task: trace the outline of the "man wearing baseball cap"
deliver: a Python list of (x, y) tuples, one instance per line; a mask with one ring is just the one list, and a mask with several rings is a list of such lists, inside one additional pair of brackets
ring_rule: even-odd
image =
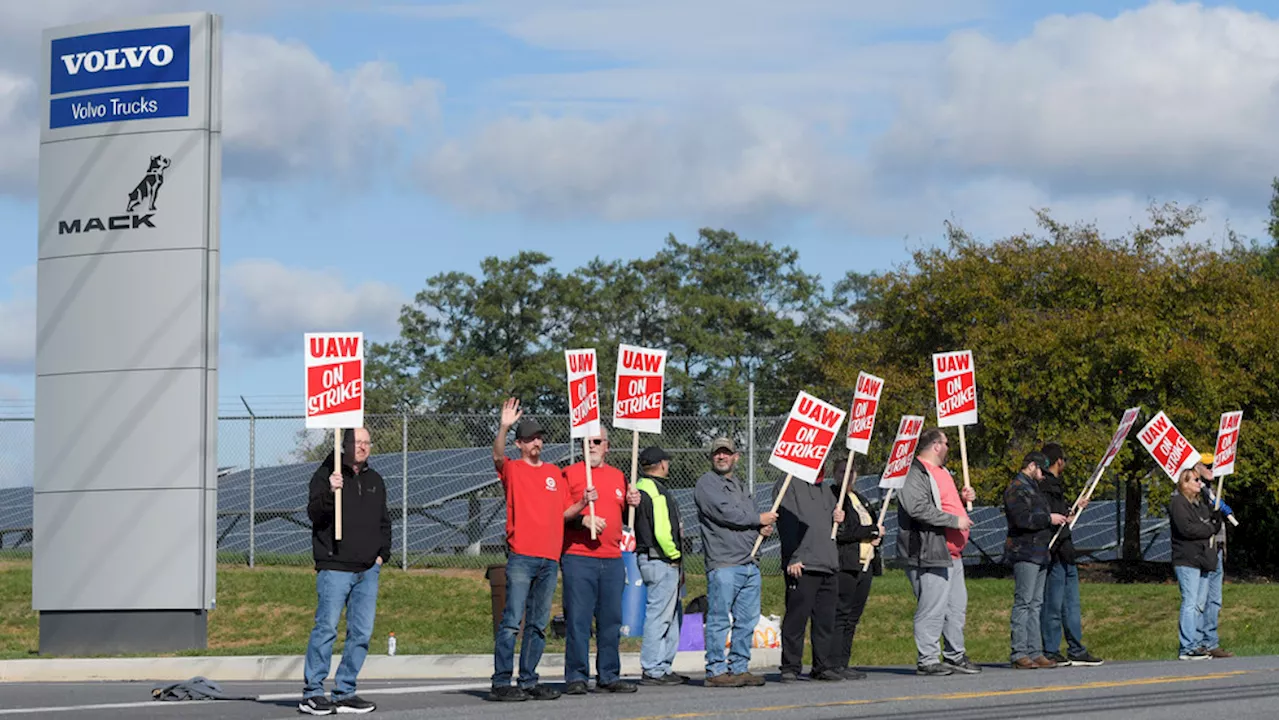
[[(707, 581), (708, 608), (704, 633), (707, 687), (735, 687), (764, 685), (765, 677), (748, 672), (754, 630), (760, 614), (762, 587), (761, 576), (753, 549), (757, 536), (771, 536), (778, 514), (774, 512), (759, 513), (753, 499), (733, 471), (740, 456), (733, 441), (725, 436), (712, 441), (708, 449), (713, 468), (698, 479), (695, 489), (695, 498), (702, 535)], [(725, 654), (726, 635), (731, 639), (727, 661)]]
[[(583, 508), (599, 497), (594, 488), (586, 491), (580, 500), (572, 502), (559, 466), (542, 460), (543, 430), (536, 420), (522, 417), (519, 401), (512, 397), (502, 406), (499, 426), (492, 449), (493, 461), (506, 493), (508, 559), (506, 565), (506, 601), (499, 631), (495, 639), (494, 670), (488, 699), (496, 701), (552, 700), (560, 698), (560, 691), (538, 683), (537, 669), (545, 646), (545, 634), (557, 579), (566, 522), (577, 518)], [(511, 686), (516, 640), (524, 621), (517, 686)], [(516, 429), (516, 445), (520, 452), (520, 459), (506, 458), (506, 436), (514, 425)]]
[(1003, 560), (1014, 567), (1015, 591), (1011, 615), (1011, 666), (1016, 669), (1054, 668), (1058, 665), (1044, 656), (1040, 620), (1044, 589), (1050, 561), (1048, 547), (1054, 527), (1068, 522), (1068, 516), (1052, 512), (1047, 499), (1037, 486), (1049, 464), (1046, 456), (1039, 452), (1029, 452), (1024, 458), (1020, 469), (1004, 492), (1004, 506), (1008, 527)]
[(642, 450), (638, 457), (641, 473), (635, 487), (640, 495), (635, 518), (636, 555), (647, 598), (641, 657), (642, 684), (658, 686), (685, 684), (689, 678), (672, 672), (672, 665), (678, 649), (682, 619), (679, 591), (683, 581), (682, 562), (683, 537), (678, 502), (666, 484), (672, 459), (662, 448), (654, 446)]
[[(1233, 657), (1233, 653), (1219, 646), (1218, 623), (1222, 605), (1222, 587), (1226, 548), (1226, 532), (1227, 518), (1233, 514), (1231, 507), (1222, 501), (1218, 512), (1222, 515), (1221, 527), (1213, 540), (1218, 560), (1216, 569), (1206, 577), (1208, 588), (1204, 609), (1198, 628), (1200, 640), (1199, 650), (1210, 657), (1219, 659)], [(1214, 502), (1214, 497), (1210, 488), (1213, 478), (1211, 469), (1214, 463), (1214, 454), (1206, 452), (1201, 454), (1201, 462), (1194, 466), (1201, 478), (1202, 501), (1212, 507)]]

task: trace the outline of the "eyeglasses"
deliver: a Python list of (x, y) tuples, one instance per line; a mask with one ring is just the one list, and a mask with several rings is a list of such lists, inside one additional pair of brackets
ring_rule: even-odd
[(607, 443), (606, 439), (595, 438), (590, 440), (590, 444), (594, 446), (598, 446)]
[(355, 441), (355, 446), (366, 447), (372, 447), (373, 442), (369, 441)]

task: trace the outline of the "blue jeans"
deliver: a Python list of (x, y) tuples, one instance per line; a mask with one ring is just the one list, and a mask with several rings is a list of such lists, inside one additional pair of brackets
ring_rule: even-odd
[(660, 678), (671, 673), (673, 661), (679, 646), (682, 611), (678, 596), (679, 586), (680, 566), (639, 555), (638, 560), (641, 577), (647, 593), (645, 621), (640, 661), (643, 675), (655, 678)]
[(331, 666), (333, 646), (336, 640), (338, 622), (345, 606), (347, 614), (347, 630), (341, 661), (335, 675), (333, 698), (339, 700), (355, 694), (357, 676), (367, 655), (375, 618), (380, 569), (380, 565), (376, 565), (363, 572), (321, 570), (317, 573), (316, 586), (318, 599), (314, 626), (310, 635), (304, 663), (304, 698), (325, 696), (324, 684)]
[(1207, 576), (1208, 586), (1204, 608), (1199, 626), (1199, 632), (1200, 646), (1207, 650), (1219, 648), (1218, 622), (1222, 604), (1222, 587), (1224, 567), (1224, 557), (1220, 548), (1217, 553), (1218, 562), (1216, 570)]
[(1013, 563), (1015, 584), (1014, 599), (1011, 614), (1011, 663), (1023, 658), (1035, 659), (1043, 654), (1041, 643), (1040, 623), (1041, 609), (1048, 568), (1033, 562), (1020, 562)]
[(1174, 566), (1174, 571), (1178, 581), (1181, 598), (1179, 621), (1179, 655), (1187, 654), (1203, 646), (1200, 628), (1208, 597), (1210, 573), (1206, 572), (1194, 567)]
[(594, 616), (596, 624), (597, 648), (597, 685), (609, 685), (619, 680), (621, 668), (619, 649), (622, 615), (622, 595), (625, 582), (625, 568), (622, 558), (607, 559), (565, 554), (560, 561), (564, 578), (563, 598), (566, 626), (565, 683), (586, 682), (590, 676), (589, 656), (592, 621)]
[[(760, 616), (762, 585), (760, 571), (755, 564), (713, 569), (707, 575), (707, 591), (708, 609), (704, 632), (706, 677), (711, 678), (725, 673), (742, 674), (748, 671), (754, 630)], [(725, 656), (725, 642), (727, 634), (731, 638), (727, 664)], [(732, 627), (730, 627), (730, 613), (732, 613)]]
[(1041, 620), (1042, 645), (1045, 653), (1058, 653), (1064, 632), (1067, 640), (1068, 657), (1080, 656), (1088, 652), (1082, 641), (1081, 611), (1078, 570), (1076, 564), (1054, 561), (1050, 564), (1045, 586)]
[(516, 554), (510, 554), (506, 566), (506, 596), (503, 616), (495, 643), (493, 687), (509, 687), (512, 677), (516, 639), (523, 619), (524, 629), (520, 652), (518, 685), (523, 688), (531, 688), (538, 683), (537, 668), (545, 646), (545, 635), (557, 578), (558, 563), (553, 560)]

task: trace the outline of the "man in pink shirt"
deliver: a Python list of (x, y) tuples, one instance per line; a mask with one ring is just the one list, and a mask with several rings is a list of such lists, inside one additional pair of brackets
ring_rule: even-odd
[[(918, 652), (917, 675), (977, 674), (982, 670), (969, 659), (965, 651), (963, 634), (967, 604), (967, 594), (961, 557), (972, 523), (962, 503), (972, 501), (976, 495), (970, 487), (958, 492), (954, 479), (944, 466), (949, 448), (948, 438), (940, 428), (932, 428), (921, 434), (918, 453), (899, 493), (897, 553), (905, 560), (906, 572), (917, 601), (917, 610), (914, 617), (914, 634)], [(940, 633), (944, 644), (938, 645)]]

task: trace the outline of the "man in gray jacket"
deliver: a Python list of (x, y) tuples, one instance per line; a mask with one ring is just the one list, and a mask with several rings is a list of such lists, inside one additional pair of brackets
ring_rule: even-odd
[[(696, 483), (695, 499), (702, 536), (707, 580), (707, 611), (704, 630), (706, 674), (705, 685), (709, 687), (735, 687), (764, 685), (764, 677), (748, 673), (751, 645), (761, 606), (761, 575), (752, 549), (758, 535), (771, 535), (778, 514), (772, 512), (758, 513), (753, 499), (732, 472), (740, 456), (733, 441), (727, 438), (717, 438), (709, 448), (713, 469), (700, 477)], [(725, 657), (725, 640), (732, 629), (728, 661)]]
[[(969, 659), (965, 651), (963, 634), (967, 604), (967, 593), (961, 556), (972, 523), (962, 501), (971, 502), (976, 495), (970, 487), (958, 492), (954, 480), (944, 466), (949, 447), (947, 436), (940, 428), (930, 428), (921, 435), (918, 452), (899, 493), (897, 553), (905, 562), (907, 575), (918, 603), (914, 619), (914, 634), (918, 652), (917, 675), (977, 674), (981, 669)], [(940, 648), (938, 640), (940, 632), (946, 648)]]
[[(812, 624), (812, 666), (810, 675), (813, 680), (828, 681), (844, 680), (843, 664), (836, 661), (840, 639), (835, 630), (836, 613), (839, 602), (838, 574), (840, 567), (838, 547), (829, 530), (831, 521), (843, 522), (844, 515), (831, 488), (820, 476), (814, 484), (794, 479), (788, 486), (779, 506), (778, 523), (782, 565), (785, 569), (785, 612), (781, 629), (781, 682), (796, 682), (801, 671), (806, 625)], [(780, 479), (774, 486), (773, 496), (776, 500), (784, 482)]]

